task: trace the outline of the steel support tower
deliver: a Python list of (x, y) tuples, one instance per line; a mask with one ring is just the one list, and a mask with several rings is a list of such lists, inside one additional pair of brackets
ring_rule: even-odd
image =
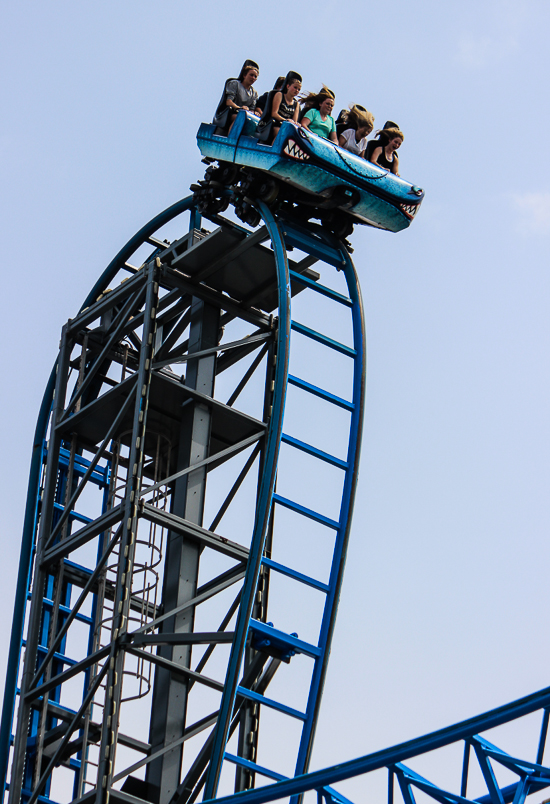
[[(9, 804), (64, 802), (184, 804), (306, 773), (308, 769), (341, 586), (359, 463), (365, 382), (363, 313), (357, 277), (346, 246), (319, 226), (275, 213), (262, 201), (253, 202), (262, 222), (254, 231), (212, 213), (208, 230), (190, 197), (163, 212), (132, 238), (102, 275), (78, 313), (63, 326), (58, 358), (42, 405), (35, 440), (2, 725), (1, 754)], [(310, 363), (329, 355), (344, 362), (343, 392), (334, 392), (290, 370), (290, 346), (296, 337), (313, 347)], [(322, 431), (341, 434), (334, 450), (285, 426), (285, 407), (290, 388), (303, 412), (320, 405)], [(335, 497), (323, 507), (288, 491), (297, 460), (305, 460), (312, 478), (326, 468)], [(333, 315), (345, 318), (349, 342), (342, 343), (322, 330)], [(177, 218), (184, 232), (172, 242), (160, 241), (159, 229)], [(296, 564), (301, 538), (319, 542), (306, 563)], [(300, 321), (293, 307), (305, 299), (316, 326)], [(145, 244), (150, 249), (141, 267), (129, 261)], [(308, 622), (307, 636), (291, 630), (294, 617)]]
[[(103, 273), (78, 314), (63, 327), (59, 355), (44, 396), (34, 442), (0, 738), (0, 757), (5, 799), (14, 804), (86, 802), (132, 804), (178, 804), (216, 798), (218, 804), (264, 804), (316, 794), (318, 804), (350, 804), (332, 785), (361, 776), (361, 800), (412, 804), (519, 804), (550, 786), (550, 767), (545, 762), (550, 711), (550, 688), (419, 738), (322, 770), (307, 772), (341, 586), (358, 467), (365, 380), (363, 315), (357, 278), (346, 246), (320, 228), (251, 201), (262, 225), (246, 229), (212, 212), (208, 232), (191, 197), (164, 211), (133, 237)], [(336, 356), (346, 364), (338, 393), (305, 377), (312, 364), (327, 365)], [(305, 480), (321, 478), (320, 466), (332, 473), (316, 506), (304, 498), (300, 459), (310, 461)], [(168, 244), (158, 230), (190, 214), (185, 233)], [(306, 433), (294, 431), (293, 393), (306, 417), (319, 404)], [(325, 332), (334, 320), (348, 339), (345, 344)], [(298, 340), (314, 347), (292, 366)], [(290, 627), (299, 617), (309, 630), (300, 638)], [(149, 247), (141, 267), (128, 261)], [(449, 783), (430, 781), (426, 767)]]

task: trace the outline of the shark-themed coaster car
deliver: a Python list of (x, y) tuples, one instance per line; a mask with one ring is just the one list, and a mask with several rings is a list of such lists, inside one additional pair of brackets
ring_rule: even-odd
[[(238, 166), (260, 172), (264, 182), (257, 183), (258, 196), (269, 203), (282, 195), (301, 206), (314, 207), (309, 216), (315, 218), (317, 210), (332, 211), (336, 234), (345, 237), (352, 232), (353, 224), (359, 222), (394, 232), (407, 228), (413, 220), (424, 197), (424, 191), (380, 167), (289, 121), (283, 123), (273, 143), (267, 146), (258, 136), (257, 117), (241, 109), (228, 136), (213, 124), (201, 124), (197, 136), (198, 146), (206, 162), (217, 161), (221, 168), (207, 170), (206, 181), (200, 183), (204, 198), (217, 196), (223, 201), (223, 186), (235, 182), (239, 173)], [(344, 214), (333, 215), (337, 211)]]

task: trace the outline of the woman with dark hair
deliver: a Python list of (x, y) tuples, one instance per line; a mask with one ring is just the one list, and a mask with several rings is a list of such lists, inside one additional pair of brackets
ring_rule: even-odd
[(258, 95), (256, 91), (252, 86), (259, 76), (259, 68), (257, 63), (251, 60), (246, 60), (237, 78), (231, 78), (226, 81), (223, 94), (214, 116), (213, 123), (222, 129), (230, 129), (236, 117), (237, 112), (241, 109), (249, 111), (255, 111)]
[(366, 158), (370, 161), (388, 170), (398, 176), (399, 160), (396, 152), (405, 139), (403, 133), (393, 121), (388, 121), (382, 130), (378, 132), (377, 139), (369, 143), (370, 148)]
[[(256, 107), (256, 112), (262, 115), (266, 107), (269, 99), (270, 91), (266, 91), (258, 99)], [(275, 92), (281, 90), (285, 80), (285, 76), (279, 76), (273, 86), (271, 92)]]
[(248, 59), (243, 65), (238, 78), (229, 80), (226, 84), (226, 106), (237, 111), (231, 115), (230, 131), (236, 117), (236, 113), (241, 109), (254, 112), (256, 109), (258, 95), (256, 91), (252, 86), (259, 76), (259, 68), (256, 62)]
[[(290, 119), (297, 124), (300, 107), (297, 99), (302, 87), (302, 76), (296, 72), (290, 71), (286, 76), (280, 89), (270, 93), (271, 97), (267, 104), (258, 127), (260, 139), (271, 142), (276, 137), (282, 123)], [(266, 131), (267, 125), (270, 125), (270, 131)], [(265, 135), (262, 136), (262, 129)]]
[(318, 93), (309, 93), (304, 100), (304, 106), (307, 110), (303, 116), (301, 122), (303, 127), (322, 137), (326, 138), (338, 145), (338, 139), (336, 133), (336, 128), (334, 119), (331, 114), (334, 107), (335, 99), (334, 93), (327, 87), (323, 85), (323, 89)]
[(302, 87), (302, 79), (301, 75), (294, 71), (290, 71), (285, 78), (283, 85), (280, 90), (276, 92), (273, 98), (271, 113), (272, 118), (280, 122), (288, 120), (298, 121), (299, 107), (297, 96), (300, 92)]

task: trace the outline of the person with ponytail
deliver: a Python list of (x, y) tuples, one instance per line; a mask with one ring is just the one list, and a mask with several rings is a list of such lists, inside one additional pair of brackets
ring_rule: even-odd
[[(256, 107), (256, 111), (262, 114), (267, 107), (269, 101), (270, 91), (266, 91), (259, 97), (257, 103)], [(279, 76), (275, 82), (271, 91), (271, 93), (281, 90), (284, 84), (285, 80), (285, 76)]]
[(245, 110), (254, 111), (257, 103), (258, 95), (256, 91), (252, 86), (259, 76), (259, 68), (257, 63), (251, 60), (246, 60), (237, 79), (231, 79), (227, 81), (225, 90), (226, 96), (226, 106), (236, 110), (245, 109)]
[[(300, 109), (297, 99), (302, 87), (302, 79), (301, 75), (294, 71), (290, 71), (285, 78), (283, 85), (280, 90), (276, 92), (273, 98), (271, 113), (272, 118), (280, 123), (286, 120), (292, 120), (297, 123)], [(278, 132), (280, 126), (275, 128)]]
[[(297, 124), (300, 109), (297, 97), (302, 87), (302, 76), (296, 72), (290, 71), (286, 76), (279, 90), (270, 92), (271, 98), (266, 105), (258, 127), (259, 132), (264, 131), (266, 142), (271, 142), (276, 137), (282, 123), (290, 119)], [(269, 132), (265, 129), (270, 125)]]
[(324, 85), (322, 89), (319, 93), (309, 93), (304, 99), (304, 109), (306, 109), (301, 121), (303, 127), (320, 136), (330, 140), (338, 145), (335, 122), (331, 114), (335, 103), (335, 96), (333, 92)]
[(251, 60), (246, 60), (237, 78), (227, 79), (224, 85), (224, 90), (213, 119), (213, 124), (218, 127), (216, 133), (225, 135), (230, 131), (239, 110), (255, 111), (258, 95), (256, 91), (252, 86), (259, 76), (259, 68), (257, 63)]

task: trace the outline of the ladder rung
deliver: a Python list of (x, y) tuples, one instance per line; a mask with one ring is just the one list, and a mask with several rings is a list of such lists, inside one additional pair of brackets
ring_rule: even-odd
[[(78, 660), (74, 660), (63, 654), (57, 652), (56, 651), (52, 657), (52, 660), (58, 661), (71, 667), (76, 665), (79, 663)], [(48, 652), (47, 648), (40, 645), (37, 648), (37, 653), (41, 655), (46, 655)]]
[(354, 411), (354, 404), (342, 398), (332, 394), (322, 389), (299, 378), (289, 374), (288, 377), (288, 382), (318, 397), (349, 411)]
[[(84, 467), (85, 470), (91, 465), (91, 461), (79, 455), (74, 455), (74, 463), (75, 469), (78, 467)], [(63, 447), (59, 449), (60, 462), (66, 463), (70, 458), (70, 451)], [(109, 464), (102, 466), (98, 464), (93, 472), (98, 473), (105, 473), (109, 471)]]
[(308, 232), (297, 227), (294, 227), (288, 220), (284, 222), (284, 229), (283, 234), (288, 245), (292, 245), (317, 258), (325, 262), (334, 266), (339, 270), (345, 265), (345, 260), (337, 249), (333, 248)]
[[(94, 621), (93, 618), (87, 616), (80, 613), (75, 614), (75, 619), (76, 619), (89, 625), (93, 625)], [(70, 607), (59, 604), (58, 608), (60, 612), (66, 614), (70, 615), (73, 611)], [(45, 607), (49, 608), (53, 608), (54, 602), (53, 600), (47, 598), (43, 598), (42, 602)]]
[(261, 634), (262, 636), (272, 640), (276, 643), (280, 643), (291, 648), (297, 653), (309, 656), (315, 659), (321, 656), (322, 651), (319, 647), (277, 629), (272, 626), (260, 621), (250, 618), (250, 629), (256, 634)]
[[(107, 487), (109, 482), (102, 467), (99, 467), (90, 474), (89, 481), (100, 487)], [(77, 464), (75, 460), (73, 469), (74, 475), (79, 478), (83, 476), (87, 470), (88, 466), (81, 464)], [(60, 455), (59, 462), (59, 466), (64, 468), (69, 466), (69, 459)]]
[(238, 756), (225, 752), (224, 757), (225, 759), (235, 764), (253, 771), (254, 772), (277, 781), (283, 781), (288, 778), (278, 773)]
[(282, 434), (281, 441), (295, 448), (322, 460), (336, 467), (346, 470), (348, 467), (348, 463), (319, 449), (286, 434)]
[(245, 698), (267, 706), (283, 713), (304, 721), (306, 720), (307, 715), (299, 711), (251, 690), (238, 686), (237, 689), (237, 695), (240, 695)]
[[(69, 518), (85, 524), (91, 523), (94, 520), (81, 514), (73, 510), (69, 514)], [(66, 507), (58, 503), (54, 503), (53, 506), (55, 510), (64, 511)]]
[(357, 353), (356, 350), (330, 338), (296, 321), (291, 321), (291, 329), (315, 341), (349, 357), (355, 357)]
[(320, 591), (327, 592), (331, 589), (329, 586), (313, 578), (276, 562), (264, 556), (261, 563), (279, 573), (294, 579)]
[(353, 307), (353, 303), (350, 298), (314, 281), (307, 277), (302, 275), (295, 271), (289, 269), (289, 274), (292, 279), (317, 292), (337, 302), (349, 307)]
[(289, 499), (277, 494), (273, 494), (273, 501), (291, 510), (293, 510), (311, 519), (336, 530), (340, 527), (339, 522), (336, 521), (316, 512)]

